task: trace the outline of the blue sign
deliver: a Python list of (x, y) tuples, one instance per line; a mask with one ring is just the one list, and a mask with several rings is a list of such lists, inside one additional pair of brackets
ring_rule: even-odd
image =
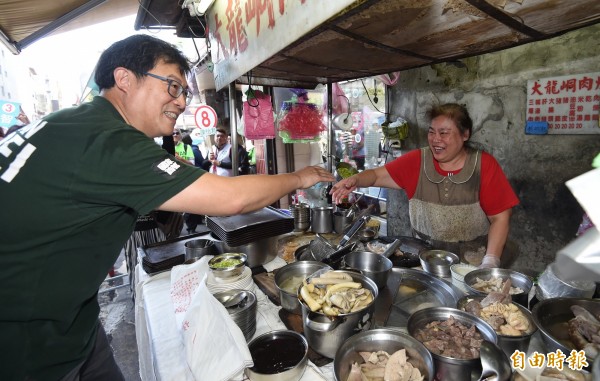
[(525, 134), (543, 135), (548, 134), (548, 122), (542, 121), (526, 121)]
[(20, 103), (8, 101), (0, 100), (0, 126), (4, 128), (8, 128), (18, 123), (17, 116), (19, 115), (21, 107)]

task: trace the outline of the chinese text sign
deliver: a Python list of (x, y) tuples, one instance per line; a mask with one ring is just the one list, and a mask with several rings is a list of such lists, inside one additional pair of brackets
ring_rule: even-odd
[(600, 73), (588, 73), (531, 80), (527, 81), (527, 101), (526, 122), (547, 122), (548, 134), (600, 134), (599, 120), (600, 90)]

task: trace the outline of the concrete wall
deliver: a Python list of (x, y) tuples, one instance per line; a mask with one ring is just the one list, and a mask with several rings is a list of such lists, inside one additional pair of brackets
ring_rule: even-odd
[[(406, 150), (427, 145), (427, 123), (424, 118), (425, 109), (433, 103), (455, 102), (466, 104), (475, 123), (471, 142), (496, 157), (521, 201), (512, 216), (509, 244), (519, 254), (510, 268), (540, 271), (553, 260), (558, 250), (574, 239), (582, 214), (582, 209), (565, 185), (566, 181), (590, 170), (593, 157), (600, 152), (600, 134), (588, 135), (528, 135), (524, 133), (527, 94), (526, 90), (527, 80), (564, 75), (596, 72), (600, 71), (600, 25), (595, 25), (548, 40), (529, 44), (503, 51), (465, 59), (455, 63), (434, 65), (401, 73), (401, 80), (391, 89), (390, 106), (392, 120), (401, 115), (410, 122), (410, 136), (403, 144)], [(388, 234), (403, 235), (410, 234), (408, 226), (407, 200), (403, 190), (389, 193), (388, 206)]]

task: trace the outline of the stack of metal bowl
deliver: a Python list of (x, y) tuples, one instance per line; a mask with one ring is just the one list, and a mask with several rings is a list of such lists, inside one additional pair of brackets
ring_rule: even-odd
[(239, 289), (232, 289), (226, 291), (220, 292), (213, 295), (220, 302), (225, 306), (230, 316), (241, 330), (247, 342), (250, 340), (256, 331), (257, 302), (256, 295), (251, 291)]
[(297, 204), (293, 204), (288, 207), (294, 220), (294, 231), (306, 231), (310, 226), (310, 222), (311, 210), (309, 205), (304, 203)]
[(460, 259), (457, 255), (451, 252), (443, 250), (427, 250), (420, 253), (419, 256), (422, 268), (427, 272), (435, 276), (446, 278), (451, 276), (450, 269), (451, 265), (459, 263)]

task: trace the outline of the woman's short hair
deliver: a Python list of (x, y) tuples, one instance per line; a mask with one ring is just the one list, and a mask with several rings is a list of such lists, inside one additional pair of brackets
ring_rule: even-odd
[(178, 66), (181, 74), (185, 76), (190, 72), (190, 64), (186, 57), (178, 50), (176, 46), (163, 40), (148, 35), (138, 34), (126, 38), (114, 43), (102, 53), (96, 65), (95, 70), (94, 79), (100, 90), (112, 88), (115, 84), (114, 74), (114, 70), (119, 67), (123, 67), (132, 71), (139, 78), (152, 69), (161, 61), (167, 64), (174, 64)]
[(445, 116), (454, 122), (462, 135), (468, 132), (468, 138), (470, 139), (472, 132), (472, 120), (465, 106), (454, 103), (449, 103), (445, 104), (432, 106), (427, 112), (428, 121), (430, 121), (440, 116)]

